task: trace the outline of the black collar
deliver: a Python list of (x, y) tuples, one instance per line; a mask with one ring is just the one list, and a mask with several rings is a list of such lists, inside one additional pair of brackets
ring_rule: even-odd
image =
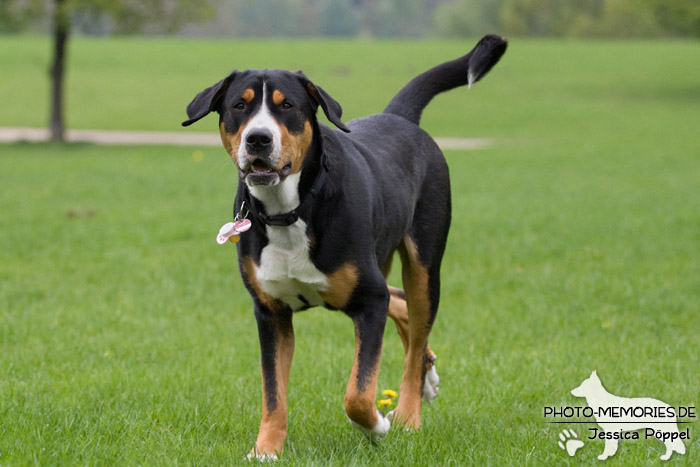
[[(291, 225), (299, 219), (300, 213), (304, 211), (313, 199), (316, 199), (325, 180), (330, 169), (330, 160), (324, 151), (320, 158), (321, 166), (311, 187), (303, 196), (299, 204), (296, 208), (289, 212), (275, 215), (268, 215), (260, 211), (256, 205), (255, 198), (251, 194), (246, 184), (243, 194), (246, 207), (252, 215), (266, 225), (286, 227)], [(234, 206), (234, 215), (236, 206)]]

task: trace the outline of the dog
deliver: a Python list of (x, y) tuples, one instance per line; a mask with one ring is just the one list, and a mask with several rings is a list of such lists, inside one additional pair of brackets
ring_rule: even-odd
[[(287, 430), (287, 407), (286, 394), (294, 344), (293, 313), (317, 306), (343, 311), (355, 323), (356, 353), (344, 400), (346, 414), (351, 424), (373, 439), (382, 439), (393, 422), (413, 429), (420, 426), (421, 398), (431, 399), (436, 395), (439, 381), (434, 365), (435, 355), (428, 345), (428, 336), (436, 316), (440, 295), (440, 268), (451, 219), (450, 187), (447, 163), (435, 141), (418, 126), (424, 107), (439, 93), (478, 81), (497, 63), (507, 48), (506, 39), (496, 35), (487, 35), (465, 56), (439, 65), (412, 79), (390, 102), (382, 113), (342, 123), (342, 106), (301, 71), (271, 70), (236, 71), (198, 94), (187, 107), (188, 119), (181, 124), (187, 127), (212, 112), (218, 112), (221, 142), (237, 167), (239, 178), (234, 210), (237, 219), (247, 218), (252, 225), (237, 242), (238, 264), (243, 281), (253, 300), (260, 344), (262, 370), (262, 417), (258, 437), (249, 457), (276, 459), (282, 452)], [(398, 405), (390, 417), (384, 417), (375, 407), (380, 356), (387, 315), (395, 321), (406, 355)], [(404, 290), (388, 286), (387, 280), (396, 250), (401, 259)], [(318, 107), (337, 129), (332, 129), (316, 120)]]
[[(598, 460), (605, 460), (616, 453), (619, 439), (638, 439), (638, 433), (633, 433), (625, 436), (625, 432), (645, 429), (645, 438), (652, 437), (662, 440), (667, 450), (659, 459), (668, 460), (674, 452), (684, 455), (686, 450), (682, 440), (684, 433), (679, 432), (674, 409), (664, 402), (650, 398), (628, 398), (616, 396), (606, 391), (596, 371), (592, 371), (591, 376), (570, 392), (576, 397), (585, 398), (588, 405), (593, 411), (594, 417), (603, 430), (597, 437), (605, 439), (604, 452), (598, 456)], [(590, 430), (597, 431), (594, 427)]]

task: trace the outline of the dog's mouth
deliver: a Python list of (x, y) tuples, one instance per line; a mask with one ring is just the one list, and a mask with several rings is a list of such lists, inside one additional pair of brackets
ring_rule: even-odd
[(276, 169), (267, 161), (259, 157), (252, 161), (245, 169), (240, 169), (241, 178), (250, 186), (259, 185), (274, 185), (288, 176), (291, 172), (291, 162), (285, 165), (280, 169)]

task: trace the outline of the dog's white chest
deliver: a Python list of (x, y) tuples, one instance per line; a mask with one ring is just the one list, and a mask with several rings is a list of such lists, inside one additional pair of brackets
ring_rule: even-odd
[(309, 240), (306, 234), (306, 225), (301, 219), (287, 227), (266, 226), (269, 241), (268, 245), (262, 250), (257, 276), (263, 290), (271, 296), (286, 303), (293, 309), (299, 309), (305, 306), (318, 306), (323, 304), (323, 300), (318, 293), (328, 286), (327, 277), (316, 268), (309, 257)]

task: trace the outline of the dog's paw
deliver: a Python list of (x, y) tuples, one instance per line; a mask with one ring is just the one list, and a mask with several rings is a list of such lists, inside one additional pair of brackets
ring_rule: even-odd
[(382, 412), (377, 411), (378, 418), (377, 422), (373, 428), (371, 429), (366, 428), (358, 424), (352, 420), (348, 416), (348, 419), (351, 425), (360, 431), (372, 441), (380, 441), (384, 439), (389, 430), (391, 426), (390, 420), (381, 413)]
[(560, 440), (558, 443), (558, 445), (561, 449), (566, 451), (568, 455), (573, 457), (576, 454), (577, 450), (584, 446), (584, 442), (578, 439), (576, 433), (572, 430), (564, 429), (559, 435)]
[[(413, 426), (409, 424), (401, 424), (401, 429), (406, 432), (413, 432), (417, 430), (417, 427)], [(390, 422), (394, 423), (394, 420), (396, 416), (395, 411), (389, 411), (391, 412), (387, 413), (386, 417)]]
[(436, 371), (435, 364), (426, 373), (424, 385), (423, 390), (423, 400), (429, 403), (433, 401), (437, 397), (439, 389), (439, 383), (440, 379)]
[(246, 457), (248, 461), (268, 462), (273, 461), (277, 461), (279, 457), (275, 454), (264, 454), (258, 453), (255, 447)]

